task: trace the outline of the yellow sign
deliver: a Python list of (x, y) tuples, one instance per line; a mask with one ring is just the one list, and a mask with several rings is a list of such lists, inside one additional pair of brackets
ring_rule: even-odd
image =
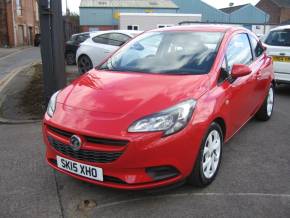
[(117, 11), (113, 13), (113, 17), (114, 19), (119, 20), (120, 18), (120, 13), (121, 12)]
[(145, 13), (153, 13), (153, 10), (151, 9), (147, 9), (146, 8)]

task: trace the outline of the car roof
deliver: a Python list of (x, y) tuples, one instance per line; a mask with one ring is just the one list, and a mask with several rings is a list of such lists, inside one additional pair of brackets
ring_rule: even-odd
[(86, 35), (91, 33), (89, 32), (81, 32), (83, 33), (78, 33), (71, 35), (73, 36)]
[(274, 28), (269, 31), (272, 31), (279, 30), (290, 29), (290, 25), (282, 25), (284, 26), (279, 26)]
[(133, 37), (137, 35), (138, 34), (142, 33), (142, 31), (128, 30), (108, 30), (106, 31), (102, 31), (92, 32), (90, 33), (90, 37), (92, 37), (107, 33), (119, 33), (128, 35)]
[(151, 30), (154, 31), (201, 31), (218, 32), (224, 32), (238, 30), (246, 30), (246, 29), (242, 27), (238, 27), (229, 25), (213, 24), (192, 24), (190, 25), (182, 25), (178, 26), (168, 27), (157, 29)]

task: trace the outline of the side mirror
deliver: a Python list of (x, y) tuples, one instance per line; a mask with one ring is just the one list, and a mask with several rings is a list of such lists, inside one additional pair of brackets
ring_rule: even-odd
[(263, 51), (267, 51), (267, 47), (265, 43), (261, 43), (263, 50)]
[(234, 64), (232, 68), (231, 76), (234, 80), (235, 79), (239, 77), (242, 77), (250, 74), (252, 71), (248, 66), (241, 64)]

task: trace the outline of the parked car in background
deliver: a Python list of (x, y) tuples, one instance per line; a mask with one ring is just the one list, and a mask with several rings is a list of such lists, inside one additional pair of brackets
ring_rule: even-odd
[(278, 84), (279, 83), (290, 83), (290, 25), (284, 25), (286, 26), (282, 26), (272, 29), (265, 38), (264, 43), (267, 48), (267, 54), (273, 57), (274, 65), (275, 78)]
[(100, 31), (96, 33), (90, 35), (90, 38), (83, 42), (77, 51), (76, 60), (77, 60), (78, 68), (80, 73), (84, 73), (88, 71), (99, 64), (107, 57), (116, 50), (122, 45), (132, 38), (141, 33), (140, 31), (124, 30), (113, 30), (111, 31)]
[[(259, 120), (266, 121), (271, 118), (274, 106), (274, 79), (272, 59), (267, 55), (261, 41), (251, 32), (244, 28), (209, 25), (192, 25), (152, 30), (138, 36), (123, 46), (102, 64), (76, 80), (70, 85), (52, 96), (43, 123), (43, 134), (47, 149), (46, 156), (47, 162), (52, 168), (78, 179), (100, 185), (123, 189), (137, 189), (154, 188), (185, 181), (200, 187), (205, 187), (213, 182), (218, 172), (221, 162), (224, 144), (254, 116)], [(123, 42), (119, 38), (113, 40), (114, 44)], [(101, 34), (100, 40), (108, 40)]]
[(91, 33), (87, 32), (83, 33), (81, 33), (72, 35), (70, 39), (70, 40), (65, 43), (65, 56), (66, 62), (68, 65), (72, 65), (76, 64), (76, 54), (77, 50), (82, 42), (89, 38)]

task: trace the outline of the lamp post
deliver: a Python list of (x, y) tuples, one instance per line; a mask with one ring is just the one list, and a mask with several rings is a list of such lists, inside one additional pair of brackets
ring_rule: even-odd
[(39, 0), (40, 29), (41, 35), (41, 53), (43, 69), (44, 93), (45, 101), (46, 105), (47, 105), (52, 94), (58, 90), (63, 88), (66, 84), (66, 80), (64, 58), (64, 36), (63, 27), (62, 6), (60, 0)]

